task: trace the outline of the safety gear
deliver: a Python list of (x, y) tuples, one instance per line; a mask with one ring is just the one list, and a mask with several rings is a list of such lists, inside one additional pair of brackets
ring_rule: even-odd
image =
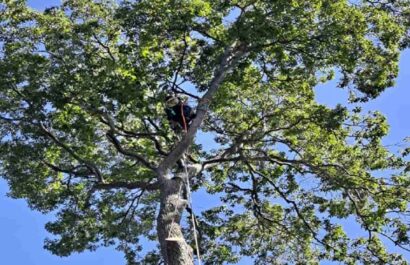
[(171, 96), (166, 98), (166, 103), (165, 103), (168, 108), (171, 108), (177, 105), (180, 101), (177, 97), (173, 97)]

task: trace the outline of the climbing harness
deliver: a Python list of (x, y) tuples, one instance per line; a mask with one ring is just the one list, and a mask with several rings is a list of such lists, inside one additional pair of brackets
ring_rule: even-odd
[(165, 106), (166, 106), (165, 110), (167, 118), (170, 123), (172, 129), (177, 132), (182, 131), (186, 133), (188, 129), (190, 121), (194, 118), (195, 115), (191, 107), (187, 103), (187, 98), (175, 96), (168, 96), (166, 99)]

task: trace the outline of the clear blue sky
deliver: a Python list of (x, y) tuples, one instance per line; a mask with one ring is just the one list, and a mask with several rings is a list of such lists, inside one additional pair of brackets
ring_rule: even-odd
[[(53, 217), (31, 211), (23, 200), (13, 200), (5, 196), (8, 190), (5, 181), (0, 178), (0, 242), (1, 264), (10, 265), (89, 265), (95, 264), (102, 265), (124, 264), (123, 254), (112, 249), (101, 248), (92, 253), (88, 252), (80, 254), (76, 254), (66, 258), (60, 258), (52, 255), (42, 248), (44, 238), (48, 235), (44, 228), (44, 224)], [(399, 78), (395, 87), (387, 90), (377, 99), (367, 104), (366, 109), (371, 110), (379, 110), (387, 116), (391, 129), (390, 135), (384, 141), (385, 144), (393, 144), (398, 142), (410, 135), (410, 91), (408, 87), (410, 83), (410, 51), (408, 50), (403, 53), (401, 58)], [(332, 106), (338, 103), (344, 103), (346, 99), (346, 92), (339, 89), (335, 88), (333, 83), (317, 87), (317, 99), (323, 103)], [(59, 4), (59, 0), (28, 0), (29, 4), (35, 8), (42, 9), (46, 6)], [(198, 202), (199, 200), (194, 197), (194, 204), (200, 209), (206, 205), (201, 206)], [(243, 262), (242, 265), (249, 264), (249, 262)]]

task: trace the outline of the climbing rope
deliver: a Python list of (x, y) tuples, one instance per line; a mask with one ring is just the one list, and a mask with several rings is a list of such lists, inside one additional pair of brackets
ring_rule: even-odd
[(185, 133), (187, 133), (187, 125), (185, 117), (184, 108), (184, 103), (186, 102), (182, 101), (180, 105), (181, 105), (181, 113), (183, 124), (183, 128)]
[(198, 258), (198, 265), (202, 265), (201, 258), (201, 254), (199, 248), (198, 238), (197, 234), (195, 218), (194, 211), (192, 204), (191, 190), (191, 186), (189, 183), (189, 176), (187, 167), (185, 161), (186, 161), (185, 156), (186, 155), (183, 155), (181, 161), (182, 161), (182, 165), (184, 169), (185, 177), (186, 181), (185, 185), (186, 189), (188, 204), (188, 206), (191, 210), (191, 215), (192, 229), (194, 233), (194, 238), (196, 251), (196, 255)]
[[(197, 257), (198, 261), (198, 265), (202, 265), (198, 239), (197, 235), (197, 231), (194, 212), (193, 211), (193, 206), (191, 194), (191, 190), (189, 181), (189, 177), (187, 167), (184, 161), (186, 159), (182, 158), (182, 162), (186, 179), (186, 184), (185, 182), (186, 187), (188, 206), (191, 210), (191, 217), (192, 227), (193, 231)], [(171, 232), (173, 228), (176, 224), (175, 221), (175, 217), (178, 213), (177, 207), (175, 207), (173, 216), (174, 216), (171, 223), (170, 228), (168, 231), (168, 237), (164, 240), (169, 241), (179, 241), (182, 239), (180, 238), (175, 238), (171, 236)], [(178, 192), (178, 201), (181, 197), (182, 185), (181, 185)]]
[(193, 209), (193, 205), (192, 201), (190, 184), (189, 179), (188, 171), (185, 163), (184, 161), (183, 165), (186, 177), (186, 190), (187, 194), (188, 204), (191, 210), (191, 218), (192, 226), (196, 248), (196, 252), (198, 259), (198, 264), (201, 265), (201, 258), (198, 240), (197, 233), (195, 218)]

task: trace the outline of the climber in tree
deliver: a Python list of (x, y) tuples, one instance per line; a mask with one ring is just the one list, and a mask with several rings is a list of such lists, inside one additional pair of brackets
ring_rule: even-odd
[(172, 129), (176, 132), (182, 130), (186, 132), (188, 130), (190, 122), (194, 119), (196, 115), (194, 111), (187, 103), (187, 98), (185, 97), (171, 96), (167, 96), (165, 105), (166, 105), (165, 111), (167, 116), (167, 118), (170, 123)]

